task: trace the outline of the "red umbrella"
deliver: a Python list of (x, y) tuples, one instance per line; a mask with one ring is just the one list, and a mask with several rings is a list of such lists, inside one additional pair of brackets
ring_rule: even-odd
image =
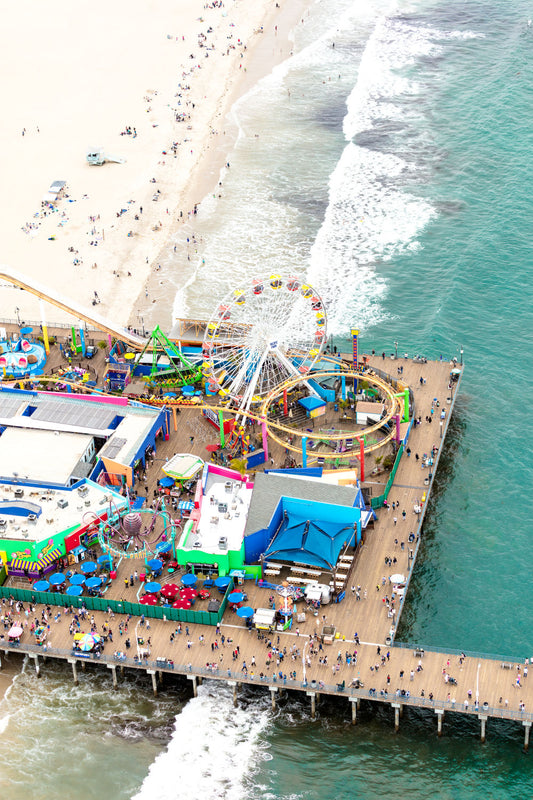
[(170, 583), (163, 586), (160, 593), (164, 598), (173, 600), (178, 594), (180, 590), (178, 585)]
[(204, 600), (210, 598), (210, 592), (204, 589), (201, 589), (198, 593), (199, 596), (201, 600)]
[(190, 587), (182, 587), (180, 590), (180, 598), (189, 600), (198, 597), (198, 592), (194, 589)]
[(141, 604), (150, 605), (157, 605), (158, 603), (158, 599), (156, 595), (152, 594), (145, 594), (140, 598), (140, 602)]
[(185, 599), (178, 599), (172, 604), (172, 608), (179, 609), (190, 609), (191, 607), (191, 602)]

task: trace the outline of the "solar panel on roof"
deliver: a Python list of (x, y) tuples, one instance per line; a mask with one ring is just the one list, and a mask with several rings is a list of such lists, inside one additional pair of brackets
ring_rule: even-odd
[(67, 400), (61, 401), (41, 400), (32, 416), (35, 419), (52, 423), (58, 423), (75, 427), (102, 430), (108, 429), (116, 414), (116, 409), (99, 406), (92, 403), (75, 403)]
[(112, 459), (115, 458), (122, 448), (128, 439), (116, 437), (108, 443), (101, 455), (104, 457)]
[(20, 396), (16, 396), (1, 392), (0, 393), (0, 417), (8, 418), (15, 416), (19, 408), (26, 401)]

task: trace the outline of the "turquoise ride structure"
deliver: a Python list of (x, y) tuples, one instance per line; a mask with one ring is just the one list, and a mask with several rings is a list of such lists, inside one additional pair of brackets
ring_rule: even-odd
[(37, 342), (31, 341), (22, 334), (15, 340), (0, 340), (0, 375), (5, 378), (21, 378), (30, 375), (42, 375), (47, 356), (44, 346)]
[[(172, 518), (165, 505), (164, 499), (160, 498), (154, 509), (148, 508), (137, 510), (130, 509), (125, 513), (121, 512), (111, 501), (106, 520), (94, 519), (94, 523), (98, 525), (98, 541), (103, 553), (108, 553), (115, 559), (131, 559), (152, 558), (157, 551), (157, 545), (163, 542), (170, 542), (172, 546), (172, 553), (175, 554), (175, 544), (176, 534), (181, 532), (181, 525), (179, 521)], [(145, 524), (143, 516), (148, 514), (149, 522)], [(157, 521), (161, 522), (162, 528), (156, 529)]]

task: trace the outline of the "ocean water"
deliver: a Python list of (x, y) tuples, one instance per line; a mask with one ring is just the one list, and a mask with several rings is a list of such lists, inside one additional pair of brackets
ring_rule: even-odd
[[(533, 642), (528, 610), (532, 551), (529, 516), (533, 438), (529, 414), (533, 320), (531, 200), (533, 136), (531, 129), (533, 8), (527, 0), (371, 0), (314, 2), (294, 35), (294, 55), (238, 103), (231, 116), (240, 134), (216, 196), (206, 197), (194, 222), (197, 243), (176, 276), (175, 315), (209, 316), (226, 293), (271, 272), (293, 273), (309, 279), (327, 302), (329, 331), (339, 346), (352, 326), (360, 328), (362, 348), (425, 354), (430, 357), (463, 355), (467, 368), (425, 524), (423, 544), (398, 638), (406, 641), (520, 657), (533, 656)], [(487, 743), (481, 746), (477, 721), (447, 717), (439, 741), (433, 716), (408, 710), (394, 735), (391, 710), (363, 704), (358, 726), (350, 727), (348, 703), (325, 700), (314, 723), (303, 700), (289, 695), (274, 715), (264, 694), (246, 691), (236, 711), (225, 687), (205, 684), (196, 700), (186, 702), (186, 689), (168, 688), (158, 700), (151, 699), (149, 684), (128, 678), (117, 693), (108, 693), (109, 677), (88, 672), (75, 690), (67, 670), (47, 665), (40, 682), (21, 675), (0, 710), (0, 770), (10, 798), (50, 796), (60, 779), (64, 798), (102, 796), (148, 800), (188, 798), (264, 798), (268, 800), (369, 799), (388, 793), (415, 798), (530, 798), (533, 794), (532, 757), (522, 754), (520, 726), (489, 721)], [(171, 250), (162, 263), (167, 273), (173, 269)]]

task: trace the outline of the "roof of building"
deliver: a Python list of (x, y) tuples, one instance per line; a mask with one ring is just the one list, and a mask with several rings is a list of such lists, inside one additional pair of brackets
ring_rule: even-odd
[[(2, 549), (2, 540), (20, 540), (21, 545), (48, 540), (51, 535), (82, 524), (84, 515), (90, 511), (99, 516), (109, 510), (108, 500), (112, 495), (114, 507), (124, 507), (127, 501), (118, 494), (91, 481), (86, 481), (79, 488), (68, 490), (43, 489), (38, 487), (16, 484), (8, 484), (0, 485), (0, 549)], [(23, 493), (21, 498), (16, 493)]]
[(356, 499), (358, 492), (357, 486), (334, 486), (319, 479), (311, 480), (296, 476), (258, 473), (255, 479), (253, 493), (244, 534), (246, 536), (267, 527), (282, 496), (312, 501), (352, 507)]
[(92, 437), (82, 434), (18, 428), (7, 428), (0, 437), (0, 477), (9, 480), (15, 478), (26, 479), (40, 483), (63, 485), (67, 485), (75, 467), (88, 447)]

